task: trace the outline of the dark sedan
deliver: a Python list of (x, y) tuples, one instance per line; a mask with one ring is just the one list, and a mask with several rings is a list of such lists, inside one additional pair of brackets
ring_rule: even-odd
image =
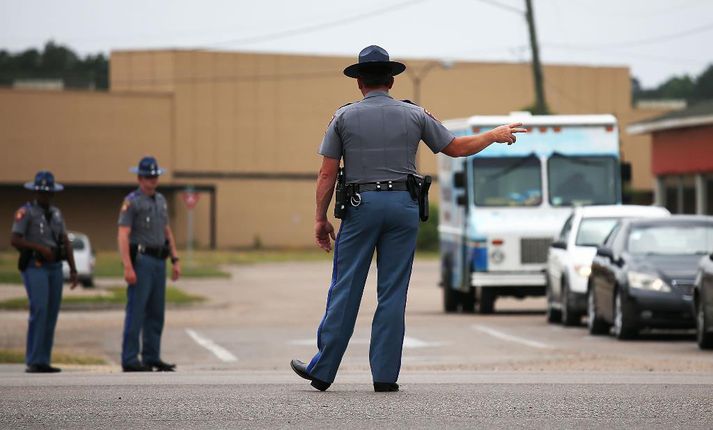
[(711, 254), (701, 259), (699, 264), (699, 268), (694, 287), (694, 308), (696, 315), (697, 325), (697, 343), (701, 349), (713, 349), (713, 252)]
[(693, 286), (700, 259), (713, 251), (713, 217), (697, 216), (674, 216), (670, 218), (652, 219), (624, 220), (615, 227), (594, 258), (588, 285), (587, 308), (589, 333), (594, 334), (606, 334), (613, 325), (615, 336), (620, 339), (634, 338), (642, 328), (693, 328), (695, 324), (693, 309)]

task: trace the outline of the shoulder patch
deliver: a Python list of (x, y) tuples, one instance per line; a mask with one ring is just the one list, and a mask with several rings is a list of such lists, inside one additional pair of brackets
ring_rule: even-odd
[(426, 109), (424, 107), (424, 112), (430, 117), (435, 120), (439, 122), (441, 122), (441, 121)]
[(15, 216), (15, 220), (18, 221), (22, 220), (25, 216), (27, 212), (27, 210), (25, 206), (23, 206), (16, 211)]
[(131, 205), (131, 201), (129, 197), (127, 197), (123, 202), (121, 207), (121, 211), (122, 213), (127, 211)]

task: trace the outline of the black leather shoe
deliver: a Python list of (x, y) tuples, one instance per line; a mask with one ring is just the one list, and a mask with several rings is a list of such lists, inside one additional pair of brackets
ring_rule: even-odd
[(299, 360), (293, 359), (290, 364), (293, 371), (303, 378), (311, 381), (311, 386), (321, 391), (325, 391), (329, 388), (331, 384), (320, 380), (313, 377), (307, 372), (307, 365)]
[(28, 365), (25, 371), (27, 373), (56, 373), (61, 372), (60, 368), (53, 367), (49, 365), (42, 364), (38, 364), (34, 365)]
[(122, 365), (122, 368), (123, 372), (151, 372), (153, 367), (138, 363), (136, 364)]
[(374, 388), (375, 392), (395, 392), (399, 391), (399, 385), (396, 383), (390, 383), (374, 382)]
[(160, 360), (158, 362), (150, 363), (145, 364), (159, 372), (174, 372), (176, 368), (176, 364), (167, 363)]

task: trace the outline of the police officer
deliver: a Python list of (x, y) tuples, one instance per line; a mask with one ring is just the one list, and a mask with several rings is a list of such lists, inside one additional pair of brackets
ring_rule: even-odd
[[(407, 190), (406, 181), (409, 175), (416, 175), (415, 158), (418, 144), (422, 139), (434, 154), (440, 152), (453, 157), (467, 156), (478, 152), (495, 142), (512, 144), (516, 141), (515, 133), (526, 132), (519, 123), (501, 126), (479, 135), (456, 137), (426, 110), (408, 101), (395, 100), (388, 94), (394, 83), (394, 77), (405, 70), (405, 64), (389, 60), (388, 52), (373, 44), (359, 53), (359, 62), (346, 68), (343, 74), (357, 80), (358, 87), (364, 97), (361, 101), (346, 105), (337, 110), (328, 127), (319, 151), (323, 158), (317, 182), (317, 205), (315, 227), (316, 244), (329, 253), (332, 247), (331, 240), (335, 240), (332, 278), (327, 298), (326, 311), (317, 331), (317, 353), (308, 364), (293, 359), (290, 366), (300, 376), (311, 381), (313, 387), (324, 392), (333, 381), (353, 330), (372, 256), (376, 251), (378, 268), (377, 295), (378, 303), (372, 326), (370, 348), (370, 363), (375, 392), (397, 391), (405, 326), (404, 319), (407, 292), (415, 249), (419, 218), (418, 205)], [(339, 233), (335, 239), (333, 227), (326, 216), (341, 159), (344, 160), (346, 184), (358, 184), (358, 192), (348, 205)]]
[(29, 300), (30, 311), (25, 360), (27, 373), (54, 373), (62, 370), (50, 365), (54, 334), (62, 297), (63, 280), (62, 265), (63, 258), (67, 259), (70, 269), (71, 289), (77, 286), (77, 273), (71, 244), (68, 238), (63, 217), (59, 209), (51, 204), (55, 192), (62, 191), (64, 186), (56, 183), (53, 174), (48, 171), (41, 171), (36, 174), (34, 182), (25, 183), (25, 188), (34, 191), (34, 200), (25, 204), (17, 210), (12, 228), (11, 245), (20, 251), (19, 267)]
[[(160, 354), (161, 337), (164, 323), (166, 278), (165, 260), (169, 257), (172, 263), (172, 280), (177, 281), (181, 271), (173, 234), (169, 224), (167, 202), (163, 195), (156, 191), (160, 175), (164, 172), (154, 157), (148, 156), (141, 159), (138, 166), (130, 170), (137, 175), (139, 187), (125, 198), (121, 208), (118, 223), (118, 243), (124, 270), (124, 278), (128, 284), (126, 310), (121, 357), (122, 369), (126, 372), (149, 371), (174, 371), (176, 366), (162, 361)], [(142, 341), (140, 352), (139, 343), (140, 336)]]

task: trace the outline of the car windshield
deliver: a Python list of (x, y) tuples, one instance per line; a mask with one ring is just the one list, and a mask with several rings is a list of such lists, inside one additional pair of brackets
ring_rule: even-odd
[(641, 255), (691, 255), (698, 254), (703, 255), (713, 252), (713, 224), (693, 224), (691, 225), (677, 225), (645, 226), (633, 228), (629, 234), (627, 248), (630, 253)]
[(576, 239), (576, 246), (598, 246), (602, 244), (619, 220), (615, 218), (584, 218), (581, 222)]
[(542, 202), (541, 163), (537, 156), (532, 154), (525, 157), (508, 157), (504, 158), (482, 157), (473, 159), (474, 197), (476, 206), (539, 206)]
[(549, 196), (550, 204), (554, 206), (595, 205), (613, 204), (617, 203), (617, 180), (618, 176), (616, 159), (609, 156), (566, 156), (556, 153), (548, 159)]

